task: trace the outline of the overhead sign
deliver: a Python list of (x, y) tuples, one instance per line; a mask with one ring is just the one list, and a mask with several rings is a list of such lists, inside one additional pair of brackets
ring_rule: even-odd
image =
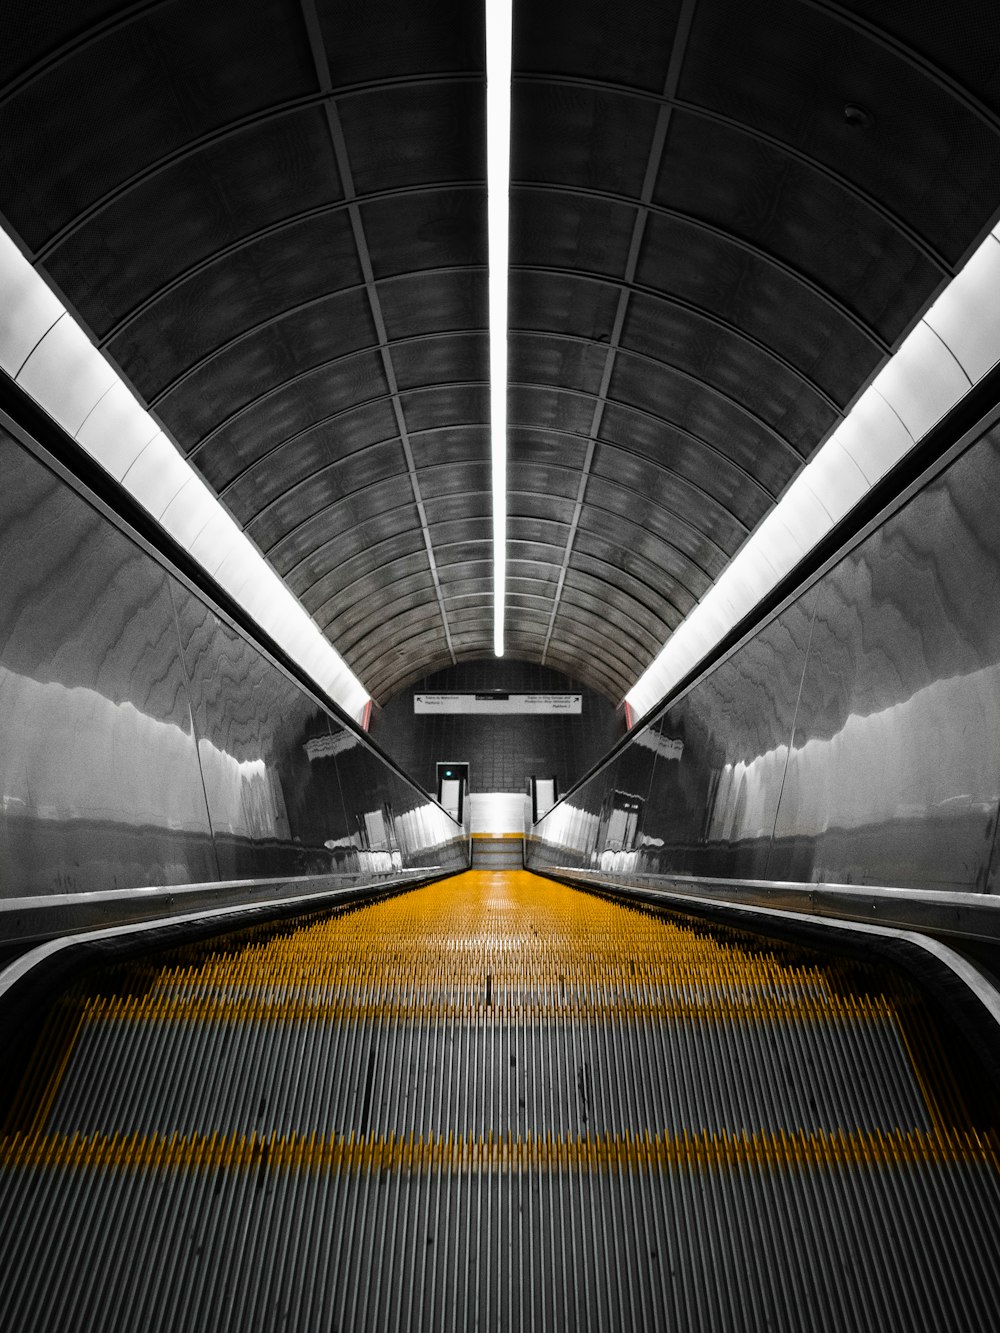
[(510, 693), (489, 691), (480, 693), (443, 693), (414, 695), (414, 713), (419, 714), (582, 714), (582, 695), (567, 693)]

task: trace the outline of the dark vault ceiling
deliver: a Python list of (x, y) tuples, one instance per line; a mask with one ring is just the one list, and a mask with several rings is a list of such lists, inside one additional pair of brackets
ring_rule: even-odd
[[(6, 0), (0, 11), (0, 208), (12, 232), (315, 618), (376, 699), (385, 700), (412, 678), (492, 652), (483, 15), (470, 0), (336, 4), (320, 0), (163, 0), (122, 6), (109, 0)], [(1000, 203), (1000, 67), (994, 6), (979, 2), (936, 6), (814, 0), (515, 3), (510, 284), (508, 655), (560, 668), (620, 699), (990, 224)]]

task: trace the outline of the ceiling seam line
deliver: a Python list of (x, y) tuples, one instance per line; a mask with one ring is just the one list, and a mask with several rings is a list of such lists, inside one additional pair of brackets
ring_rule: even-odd
[[(624, 671), (635, 669), (640, 656), (627, 651), (624, 655), (616, 638), (616, 648), (608, 648), (608, 658), (603, 664), (607, 670), (609, 664)], [(369, 644), (365, 650), (354, 655), (357, 669), (364, 672), (374, 663), (378, 663), (385, 658), (385, 647), (381, 641)], [(404, 642), (427, 637), (429, 632), (425, 622), (419, 620), (408, 623), (406, 629), (412, 631), (405, 636)], [(522, 631), (534, 629), (536, 636), (540, 638), (540, 628), (533, 629), (537, 622), (530, 619), (522, 622)], [(586, 634), (575, 634), (567, 642), (582, 645), (586, 643)], [(480, 623), (476, 617), (470, 617), (462, 623), (474, 628)], [(355, 647), (363, 642), (363, 635), (355, 641)], [(582, 622), (573, 622), (578, 626)]]
[[(804, 288), (855, 328), (862, 337), (886, 355), (890, 354), (894, 346), (831, 292), (787, 262), (734, 233), (727, 232), (718, 226), (677, 210), (650, 203), (647, 209), (649, 215), (670, 217), (695, 230), (717, 238), (784, 274), (796, 285)], [(557, 276), (568, 276), (606, 285), (619, 285), (621, 280), (606, 274), (550, 265), (513, 264), (510, 270), (515, 273), (540, 273)], [(602, 192), (572, 190), (532, 183), (530, 188), (548, 192), (593, 195), (625, 204), (625, 200)], [(638, 292), (663, 297), (659, 289), (637, 283)]]
[(76, 56), (89, 47), (160, 8), (172, 3), (174, 0), (145, 0), (145, 3), (137, 3), (96, 24), (83, 34), (64, 43), (53, 52), (36, 60), (0, 90), (0, 108), (37, 80)]
[[(102, 350), (161, 300), (220, 263), (282, 232), (315, 220), (334, 215), (347, 210), (348, 200), (338, 200), (333, 202), (308, 208), (256, 230), (222, 247), (194, 263), (155, 290), (124, 315), (97, 340), (97, 346)], [(456, 181), (371, 192), (365, 196), (366, 201), (378, 202), (410, 195), (429, 194), (444, 189), (456, 191), (479, 189), (478, 183)], [(416, 270), (416, 274), (482, 271), (486, 265), (442, 265), (432, 269)], [(363, 285), (356, 283), (337, 290), (347, 291)], [(404, 279), (411, 275), (403, 273), (393, 277)]]
[[(317, 364), (282, 381), (237, 408), (227, 417), (216, 425), (193, 446), (186, 456), (193, 457), (205, 447), (221, 432), (235, 423), (244, 415), (296, 384), (347, 360), (373, 352), (374, 347), (370, 346)], [(482, 387), (489, 382), (481, 379), (461, 381), (443, 381), (433, 384), (416, 386), (411, 392), (416, 393), (458, 386)], [(386, 392), (353, 403), (332, 415), (337, 415), (385, 401), (391, 396)]]
[[(717, 399), (726, 404), (765, 435), (784, 453), (801, 465), (808, 460), (790, 440), (779, 432), (776, 427), (723, 389), (681, 368), (658, 363), (672, 374), (693, 385), (713, 399)], [(623, 399), (613, 399), (611, 404), (662, 423), (675, 424), (670, 419)], [(598, 393), (559, 385), (559, 391), (573, 397), (596, 399)], [(552, 385), (543, 381), (512, 380), (511, 387), (552, 389)], [(621, 351), (627, 356), (634, 355), (627, 350), (614, 347), (615, 354)], [(649, 359), (638, 353), (638, 359)], [(745, 472), (739, 464), (733, 463), (737, 468)], [(700, 442), (711, 448), (707, 441)], [(761, 489), (767, 489), (761, 483)]]
[[(907, 220), (861, 185), (830, 166), (777, 136), (724, 113), (674, 96), (670, 101), (673, 109), (690, 116), (722, 126), (755, 142), (769, 147), (804, 166), (818, 177), (834, 185), (847, 196), (863, 205), (903, 237), (943, 276), (953, 275), (957, 267), (933, 243), (921, 235)], [(595, 81), (563, 77), (539, 79), (538, 83), (556, 86), (585, 87), (590, 91), (615, 90), (613, 86)], [(512, 182), (512, 187), (548, 189), (573, 188), (528, 180)], [(613, 198), (622, 197), (611, 192), (588, 191)], [(659, 102), (661, 98), (648, 95), (644, 100)]]
[[(176, 0), (143, 0), (107, 19), (102, 20), (47, 55), (36, 60), (8, 83), (0, 87), (0, 107), (38, 80), (90, 47), (161, 8), (174, 4)], [(353, 97), (400, 87), (422, 86), (439, 84), (444, 85), (467, 82), (471, 84), (481, 80), (481, 72), (472, 69), (450, 71), (424, 75), (411, 74), (343, 85), (340, 96)]]
[[(254, 468), (285, 448), (297, 442), (312, 431), (325, 426), (366, 406), (383, 401), (383, 399), (370, 399), (320, 418), (285, 437), (249, 463), (229, 480), (219, 493), (220, 497), (247, 478)], [(483, 423), (473, 420), (418, 428), (408, 432), (410, 438), (433, 434), (439, 431), (454, 429), (469, 430), (483, 427)], [(370, 449), (391, 443), (396, 435), (391, 435), (371, 440), (323, 466), (332, 466), (356, 457)], [(315, 476), (315, 472), (307, 475)]]
[(430, 572), (437, 596), (446, 644), (453, 663), (457, 662), (432, 541), (401, 402), (372, 264), (338, 107), (333, 95), (332, 80), (315, 0), (300, 0), (301, 7), (321, 93), (325, 96), (324, 110), (343, 191), (348, 202), (348, 210), (358, 256), (365, 282), (368, 300), (379, 343), (381, 357), (420, 524)]
[[(216, 358), (284, 321), (323, 304), (370, 288), (370, 284), (363, 280), (299, 302), (246, 327), (189, 364), (153, 394), (146, 402), (150, 410)], [(738, 327), (683, 299), (662, 293), (651, 297), (722, 329), (775, 363), (801, 383), (840, 416), (844, 411), (821, 387), (781, 355)], [(390, 348), (437, 340), (481, 337), (484, 331), (478, 327), (456, 328), (413, 334), (392, 340), (385, 336), (385, 345)], [(524, 336), (593, 345), (593, 339), (544, 329), (519, 328), (510, 330)], [(681, 374), (692, 374), (681, 367), (633, 347), (620, 348), (625, 354)], [(344, 352), (332, 362), (318, 363), (324, 365), (372, 350), (372, 344)], [(631, 248), (625, 271), (635, 273)], [(376, 325), (381, 349), (384, 327), (378, 319)], [(632, 281), (629, 288), (652, 294), (654, 289), (637, 288)], [(106, 347), (107, 339), (99, 347)]]
[[(817, 10), (866, 36), (873, 43), (894, 55), (937, 87), (994, 135), (1000, 135), (1000, 116), (973, 94), (911, 48), (861, 18), (823, 0), (800, 0), (803, 4)], [(522, 71), (514, 78), (516, 83), (529, 85), (580, 88), (599, 93), (608, 93), (646, 103), (660, 101), (664, 95), (645, 88), (583, 76)], [(676, 98), (679, 108), (712, 115), (718, 114)], [(753, 127), (747, 126), (748, 132), (755, 135)]]
[[(676, 612), (679, 617), (683, 617), (682, 603), (687, 601), (691, 610), (700, 598), (679, 580), (673, 579), (670, 595), (664, 591), (661, 584), (654, 584), (633, 574), (632, 578), (636, 585), (653, 593), (666, 606)], [(320, 614), (332, 600), (341, 598), (373, 576), (378, 570), (365, 570), (356, 574), (345, 583), (326, 592), (321, 590), (315, 594), (319, 600), (315, 601), (314, 614)], [(586, 558), (596, 564), (622, 574), (621, 567), (612, 560), (598, 554), (588, 553)], [(317, 590), (324, 579), (343, 571), (339, 568), (327, 572), (303, 589), (299, 596), (303, 597)], [(511, 561), (512, 566), (525, 565), (532, 569), (539, 569), (539, 562), (532, 556), (519, 556)], [(487, 556), (463, 563), (463, 569), (488, 565)], [(661, 620), (667, 619), (660, 611), (655, 611), (633, 593), (632, 600), (646, 606), (647, 610)], [(386, 564), (385, 569), (406, 562), (409, 552), (395, 557)], [(355, 603), (351, 602), (342, 606), (340, 613), (349, 611)], [(612, 585), (608, 580), (601, 580), (605, 588), (614, 587), (619, 591), (618, 585)], [(405, 574), (393, 582), (401, 582), (410, 576)], [(523, 580), (529, 576), (521, 574), (515, 577)], [(653, 567), (653, 562), (647, 559), (645, 563)], [(544, 584), (543, 577), (535, 580)], [(474, 579), (480, 576), (469, 576)]]
[[(737, 327), (681, 299), (675, 299), (664, 294), (661, 298), (663, 304), (693, 315), (734, 337), (786, 371), (819, 400), (839, 415), (843, 415), (843, 409), (822, 387), (780, 354)], [(550, 330), (519, 327), (510, 329), (511, 334), (524, 338), (535, 338), (593, 346), (594, 339), (581, 335)], [(625, 347), (620, 349), (627, 355), (667, 369), (681, 370), (674, 363), (660, 359), (635, 347)], [(467, 332), (455, 330), (458, 335)]]
[[(680, 309), (687, 310), (696, 315), (703, 315), (710, 322), (732, 333), (758, 350), (784, 368), (799, 380), (824, 403), (839, 416), (843, 416), (843, 409), (816, 383), (804, 375), (777, 353), (748, 336), (743, 336), (737, 328), (723, 321), (714, 319), (707, 311), (703, 312), (688, 303), (663, 296), (663, 301)], [(239, 473), (235, 474), (219, 493), (220, 498), (247, 476), (254, 468), (277, 452), (298, 440), (313, 430), (380, 400), (370, 399), (358, 404), (351, 405), (305, 426), (286, 437), (246, 465)], [(531, 338), (550, 339), (556, 341), (576, 343), (587, 346), (593, 346), (593, 339), (549, 330), (516, 327), (510, 330), (511, 334)], [(430, 335), (419, 335), (406, 339), (397, 340), (398, 343), (419, 341), (430, 337), (473, 336), (481, 331), (475, 329), (447, 331)], [(632, 348), (622, 349), (630, 356), (680, 372), (680, 368)], [(411, 436), (427, 433), (435, 427), (410, 432)], [(206, 436), (196, 448), (207, 442), (210, 436)], [(312, 369), (318, 369), (334, 363), (328, 362)], [(358, 355), (357, 351), (346, 355)], [(363, 284), (356, 284), (359, 290)], [(464, 424), (473, 425), (477, 423), (471, 422)], [(228, 421), (235, 419), (231, 416)], [(294, 381), (285, 381), (286, 384)], [(371, 447), (367, 445), (361, 448)]]
[(805, 6), (823, 14), (840, 25), (863, 35), (874, 44), (890, 52), (903, 63), (916, 70), (966, 109), (971, 115), (994, 133), (1000, 133), (1000, 118), (973, 94), (945, 72), (903, 41), (858, 14), (852, 13), (839, 4), (824, 0), (800, 0)]
[[(728, 514), (748, 536), (751, 530), (727, 505), (707, 491), (695, 481), (683, 473), (667, 467), (647, 455), (631, 449), (615, 441), (604, 441), (612, 448), (622, 450), (662, 470), (679, 479), (684, 484), (697, 491)], [(722, 454), (706, 441), (702, 440), (668, 418), (662, 417), (631, 404), (623, 403), (615, 404), (635, 415), (675, 431), (698, 446), (716, 454), (744, 477), (750, 476), (736, 461)], [(518, 423), (513, 429), (536, 430), (543, 433), (551, 433), (571, 435), (576, 439), (586, 439), (590, 437), (572, 431), (560, 430), (542, 425)], [(481, 387), (484, 381), (451, 381), (432, 386), (425, 386), (425, 390), (454, 387)], [(196, 445), (189, 454), (189, 458), (202, 448), (224, 427), (220, 426)], [(381, 402), (389, 398), (387, 393), (372, 399), (365, 400), (346, 411)], [(520, 381), (512, 381), (513, 387), (533, 389), (551, 387), (541, 383), (527, 383)], [(254, 404), (249, 404), (232, 415), (223, 425), (228, 425), (250, 408)], [(579, 390), (562, 389), (562, 391), (573, 397), (594, 397)], [(771, 492), (759, 482), (755, 481), (757, 489), (774, 498)], [(292, 380), (279, 387), (285, 387), (296, 380)]]
[[(56, 232), (34, 252), (35, 263), (43, 263), (51, 253), (102, 211), (148, 179), (210, 146), (257, 124), (265, 123), (328, 101), (333, 94), (327, 73), (327, 90), (318, 94), (303, 96), (247, 115), (223, 127), (198, 138), (164, 156), (127, 179), (83, 210)], [(853, 189), (855, 193), (903, 234), (907, 234), (906, 227), (863, 194)], [(942, 257), (936, 258), (925, 242), (920, 242), (919, 249), (946, 274), (953, 274), (956, 268)], [(995, 134), (999, 130), (992, 119), (985, 122)], [(834, 11), (818, 6), (824, 12), (839, 17)], [(303, 11), (312, 0), (302, 0)], [(700, 109), (692, 105), (691, 110), (696, 112)], [(554, 82), (575, 82), (569, 79)], [(774, 146), (783, 147), (779, 140)], [(789, 155), (798, 156), (793, 149)], [(817, 163), (817, 170), (822, 171), (821, 165)]]
[[(659, 584), (654, 584), (637, 575), (629, 575), (629, 588), (625, 588), (586, 570), (577, 571), (599, 583), (605, 594), (609, 588), (624, 596), (662, 623), (670, 625), (670, 618), (662, 608), (669, 608), (676, 616), (677, 624), (689, 613), (684, 611), (681, 604), (685, 599), (677, 595), (668, 595)], [(376, 571), (366, 571), (358, 574), (340, 587), (320, 595), (311, 614), (317, 616), (324, 613), (329, 603), (343, 598), (364, 583)], [(587, 559), (598, 565), (619, 574), (623, 573), (619, 565), (602, 557), (588, 554)], [(537, 560), (517, 556), (510, 562), (512, 567), (524, 565), (533, 570), (540, 568)], [(678, 582), (676, 592), (686, 594), (690, 603), (689, 611), (693, 609), (699, 599), (689, 588)], [(642, 597), (636, 589), (652, 595), (663, 606), (655, 607)], [(388, 562), (387, 569), (406, 560), (407, 555), (401, 555)], [(318, 579), (301, 592), (303, 596), (317, 587), (322, 580)], [(524, 574), (513, 574), (515, 580), (526, 581), (532, 576)], [(607, 596), (594, 593), (589, 595), (603, 602)], [(357, 603), (350, 601), (343, 609), (348, 610)], [(485, 559), (472, 563), (484, 565), (490, 563)], [(544, 579), (534, 579), (541, 584)]]
[[(148, 400), (151, 408), (218, 357), (247, 341), (291, 318), (343, 296), (364, 291), (370, 296), (372, 284), (363, 281), (301, 302), (246, 328), (190, 364), (160, 389)], [(380, 314), (376, 319), (372, 311), (379, 339), (377, 343), (351, 349), (326, 362), (322, 362), (302, 373), (309, 374), (313, 370), (374, 350), (376, 346), (381, 350), (385, 347), (391, 353), (392, 347), (411, 346), (416, 343), (459, 338), (471, 339), (483, 336), (483, 330), (477, 327), (445, 329), (413, 334), (393, 340), (387, 338)], [(642, 352), (634, 352), (637, 357), (650, 360)]]
[[(230, 426), (244, 414), (254, 409), (261, 403), (285, 391), (289, 387), (338, 363), (370, 352), (374, 349), (370, 346), (355, 350), (309, 368), (267, 389), (256, 398), (238, 407), (227, 417), (216, 425), (188, 451), (187, 457), (191, 458), (197, 455), (217, 434)], [(761, 418), (720, 389), (707, 386), (714, 392), (760, 425), (773, 436), (779, 445), (789, 445), (788, 441), (779, 435)], [(456, 385), (481, 386), (489, 382), (481, 380), (452, 381), (416, 386), (411, 392), (426, 392)], [(372, 398), (366, 399), (343, 410), (354, 410), (361, 406), (384, 400), (388, 395), (382, 394)], [(678, 367), (671, 367), (673, 372), (705, 387), (704, 382)], [(620, 281), (587, 274), (587, 281), (610, 283), (620, 286)], [(568, 270), (543, 269), (539, 271), (571, 274)], [(645, 354), (624, 349), (627, 354), (643, 358)], [(881, 346), (874, 337), (868, 337), (872, 345)], [(633, 408), (639, 412), (643, 409)]]
[(36, 264), (44, 263), (50, 255), (91, 221), (120, 199), (149, 180), (209, 147), (234, 137), (255, 126), (272, 122), (310, 108), (322, 106), (328, 99), (327, 95), (314, 93), (290, 99), (259, 111), (249, 113), (217, 129), (196, 138), (166, 154), (125, 180), (85, 208), (50, 236), (34, 253)]
[[(287, 437), (250, 462), (216, 493), (222, 501), (236, 487), (245, 482), (259, 466), (273, 462), (275, 455), (292, 446), (311, 433), (348, 414), (349, 410), (322, 418)], [(330, 469), (348, 464), (372, 450), (391, 444), (397, 438), (395, 433), (389, 436), (372, 439), (347, 453), (327, 461), (305, 474), (288, 491), (277, 494), (254, 512), (247, 524), (254, 522), (294, 489), (321, 476)], [(701, 448), (707, 449), (745, 478), (766, 496), (774, 498), (771, 492), (734, 460), (675, 423), (666, 422), (670, 429)], [(424, 427), (410, 433), (411, 438), (436, 435), (451, 430), (473, 431), (483, 426), (481, 422), (470, 421)], [(583, 439), (589, 438), (571, 430), (536, 424), (521, 423), (514, 429)], [(615, 441), (604, 441), (613, 448), (643, 459), (652, 466), (663, 467), (659, 461)]]
[[(702, 574), (708, 586), (719, 576), (713, 574), (702, 564), (682, 548), (664, 538), (652, 528), (627, 518), (618, 512), (596, 503), (593, 507), (601, 513), (651, 535), (659, 542), (680, 557), (686, 565)], [(353, 500), (355, 492), (340, 497), (331, 504), (323, 507), (266, 549), (260, 548), (267, 555), (295, 533), (320, 516), (328, 513), (340, 504), (346, 504)], [(283, 573), (282, 577), (288, 579), (307, 561), (324, 552), (327, 547), (340, 540), (344, 534), (339, 533), (309, 550), (298, 559)], [(725, 561), (731, 557), (711, 538), (705, 535), (672, 509), (665, 509), (661, 512), (668, 513), (677, 525), (691, 532), (701, 540), (712, 546)], [(569, 520), (550, 520), (554, 526), (568, 528)], [(694, 595), (693, 591), (676, 575), (671, 575), (674, 579)], [(618, 487), (632, 493), (641, 494), (630, 487)], [(396, 511), (408, 509), (409, 505), (395, 506)], [(362, 519), (361, 524), (367, 523), (368, 519)]]
[[(696, 481), (673, 469), (656, 462), (626, 447), (611, 442), (610, 447), (629, 454), (655, 467), (675, 479), (723, 513), (743, 534), (741, 542), (749, 535), (752, 529), (724, 502), (712, 494)], [(266, 551), (270, 559), (270, 552), (318, 517), (337, 505), (351, 500), (364, 491), (372, 489), (383, 483), (377, 481), (357, 489), (318, 510), (286, 533)], [(698, 533), (699, 537), (710, 542), (725, 558), (727, 562), (732, 558), (715, 540), (678, 516), (678, 520), (689, 530)], [(572, 434), (574, 439), (585, 439), (581, 434), (559, 431), (551, 427), (532, 427), (542, 433), (559, 434)], [(490, 495), (488, 489), (469, 494)], [(623, 487), (631, 492), (633, 487)]]
[[(359, 208), (354, 198), (352, 182), (351, 190), (352, 196), (349, 212), (363, 272), (369, 304), (378, 339), (381, 359), (420, 524), (431, 575), (438, 597), (441, 618), (449, 653), (455, 662), (454, 649), (439, 574), (420, 486), (388, 342), (387, 334)], [(335, 136), (338, 166), (342, 149), (346, 165), (346, 149), (338, 116), (336, 120), (336, 131), (333, 130), (334, 106), (328, 103), (328, 118)]]
[(594, 412), (571, 525), (567, 539), (540, 662), (545, 666), (579, 525), (602, 419), (629, 303), (648, 215), (648, 207), (662, 161), (673, 108), (671, 99), (675, 95), (694, 17), (697, 0), (683, 0), (664, 83), (664, 101), (659, 106), (634, 224), (614, 321)]
[[(655, 529), (599, 504), (593, 504), (593, 509), (601, 514), (605, 514), (622, 524), (634, 529), (656, 541), (657, 545), (671, 552), (682, 561), (686, 569), (693, 569), (702, 574), (706, 582), (706, 589), (716, 579), (699, 562), (672, 541), (658, 533)], [(291, 566), (283, 577), (289, 578), (307, 560), (315, 558), (337, 543), (341, 542), (346, 534), (341, 532), (314, 547)], [(453, 547), (457, 545), (483, 545), (482, 539), (477, 537), (439, 543), (439, 550)], [(550, 540), (544, 542), (522, 537), (516, 537), (511, 539), (525, 545), (554, 545)], [(548, 519), (543, 521), (555, 528), (569, 529), (570, 521), (558, 519)], [(375, 543), (366, 542), (361, 549), (370, 551), (377, 546), (395, 538), (384, 538)], [(256, 514), (247, 524), (246, 530), (249, 536), (252, 526), (270, 506), (266, 507)], [(674, 572), (669, 575), (676, 582), (695, 595), (681, 576)], [(705, 540), (699, 531), (691, 527), (678, 515), (674, 520), (678, 525), (686, 527)], [(346, 503), (353, 498), (354, 493), (347, 493), (327, 509), (336, 507), (336, 503)], [(593, 531), (592, 536), (601, 541), (610, 541), (609, 537), (599, 531)], [(402, 505), (384, 512), (390, 513), (408, 509), (409, 505)], [(313, 479), (324, 470), (320, 469), (305, 480), (304, 484)], [(516, 491), (512, 494), (541, 494), (538, 492), (528, 492)], [(674, 517), (673, 511), (665, 510), (661, 512), (669, 513)], [(367, 520), (361, 520), (360, 528)]]
[(676, 109), (734, 130), (781, 153), (804, 166), (821, 178), (835, 185), (850, 197), (860, 202), (906, 239), (922, 257), (938, 271), (939, 276), (953, 276), (957, 267), (931, 242), (921, 235), (907, 220), (851, 179), (776, 136), (743, 123), (721, 113), (675, 98)]

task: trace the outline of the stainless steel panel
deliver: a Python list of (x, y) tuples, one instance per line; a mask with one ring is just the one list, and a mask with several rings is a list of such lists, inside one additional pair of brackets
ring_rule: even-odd
[(617, 282), (605, 281), (571, 272), (564, 273), (522, 269), (511, 271), (509, 290), (509, 327), (591, 336), (613, 327), (621, 287)]
[[(377, 87), (345, 99), (340, 112), (345, 137), (351, 145), (351, 170), (359, 196), (396, 190), (430, 180), (451, 181), (462, 179), (467, 173), (469, 159), (478, 152), (484, 131), (485, 110), (478, 78), (467, 76), (465, 80), (424, 80)], [(330, 50), (342, 47), (344, 30), (339, 23), (330, 25)], [(405, 152), (401, 152), (398, 131), (404, 125), (412, 137)], [(408, 30), (398, 33), (403, 47), (411, 43)], [(442, 35), (439, 30), (431, 35), (436, 49), (440, 49)], [(349, 75), (347, 81), (354, 82), (356, 76)]]
[(413, 433), (439, 427), (452, 427), (457, 423), (483, 424), (489, 421), (489, 398), (488, 384), (455, 383), (430, 385), (399, 394), (408, 428)]
[(4, 571), (0, 615), (0, 889), (2, 897), (76, 893), (215, 879), (217, 874), (167, 579), (162, 570), (47, 469), (0, 430), (0, 567)]
[(829, 573), (823, 584), (768, 874), (772, 878), (982, 891), (989, 884), (1000, 800), (1000, 620), (995, 611), (1000, 581), (1000, 532), (995, 501), (1000, 491), (1000, 432), (995, 430)]
[[(894, 220), (866, 197), (823, 170), (820, 164), (794, 157), (777, 143), (762, 141), (743, 127), (688, 113), (679, 113), (671, 119), (669, 152), (665, 154), (654, 195), (655, 202), (666, 209), (699, 218), (769, 254), (813, 285), (844, 294), (865, 323), (889, 343), (902, 334), (898, 297), (901, 288), (931, 292), (941, 277), (936, 264), (916, 239), (895, 226)], [(827, 245), (817, 246), (815, 226), (805, 221), (823, 217), (838, 221), (827, 233)], [(902, 62), (894, 63), (892, 80), (904, 77)], [(929, 152), (929, 140), (916, 138), (915, 142)], [(740, 207), (752, 197), (755, 207)], [(711, 160), (712, 171), (703, 168)]]
[[(443, 580), (448, 570), (453, 578), (457, 573), (459, 577), (466, 571), (472, 571), (475, 567), (480, 569), (486, 564), (492, 562), (492, 545), (488, 538), (479, 537), (447, 542), (435, 541), (434, 546), (438, 568)], [(432, 538), (437, 534), (432, 533)]]
[(659, 588), (680, 606), (692, 608), (698, 599), (697, 584), (704, 586), (704, 579), (671, 547), (650, 536), (634, 531), (619, 530), (606, 536), (586, 529), (581, 521), (574, 545), (574, 554), (589, 556), (630, 574), (639, 582)]
[(393, 621), (394, 616), (419, 608), (437, 607), (440, 615), (438, 598), (429, 574), (420, 592), (410, 591), (398, 597), (394, 596), (394, 584), (361, 603), (356, 603), (338, 616), (323, 629), (337, 643), (345, 642), (349, 636), (376, 631)]
[(352, 736), (333, 726), (329, 717), (217, 615), (191, 595), (178, 589), (177, 610), (183, 659), (190, 684), (199, 755), (222, 879), (323, 873), (355, 867), (345, 863), (350, 832), (337, 775), (337, 747), (349, 744)]
[[(601, 540), (639, 551), (657, 564), (662, 564), (697, 597), (703, 596), (713, 581), (712, 577), (690, 557), (688, 548), (696, 544), (685, 539), (684, 525), (661, 511), (657, 522), (649, 524), (643, 522), (653, 505), (646, 506), (646, 513), (608, 511), (595, 503), (588, 483), (588, 505), (581, 517), (580, 530), (594, 535)], [(706, 543), (698, 543), (703, 549)]]
[(657, 763), (647, 825), (652, 837), (642, 859), (643, 866), (652, 871), (757, 878), (765, 873), (809, 640), (816, 594), (810, 591), (703, 680), (637, 740), (656, 749)]
[(609, 391), (614, 401), (628, 405), (702, 441), (712, 441), (712, 450), (704, 452), (704, 466), (721, 465), (724, 459), (763, 489), (774, 500), (803, 461), (803, 455), (776, 427), (708, 383), (679, 373), (667, 365), (656, 366), (639, 357), (619, 355)]
[[(600, 189), (638, 199), (641, 192), (656, 120), (657, 107), (652, 100), (615, 89), (573, 88), (539, 82), (526, 82), (518, 86), (518, 119), (521, 127), (512, 175), (514, 180)], [(615, 45), (611, 33), (607, 34), (609, 47)], [(604, 52), (600, 53), (599, 68), (603, 69)], [(599, 164), (600, 177), (594, 177)]]
[[(539, 826), (532, 864), (576, 866), (611, 877), (684, 875), (717, 881), (759, 880), (979, 892), (1000, 890), (1000, 743), (1000, 618), (995, 614), (1000, 575), (1000, 537), (995, 498), (1000, 492), (1000, 428), (995, 428), (840, 561), (826, 575), (632, 738), (627, 748), (553, 810)], [(656, 757), (646, 799), (630, 845), (617, 846), (604, 827), (630, 757), (640, 749)]]
[[(671, 873), (758, 877), (766, 866), (808, 643), (815, 593), (796, 603), (631, 741), (630, 745), (542, 821), (538, 833), (553, 846), (536, 846), (531, 864), (567, 864), (610, 876)], [(649, 769), (644, 791), (639, 791), (629, 769), (638, 762)], [(633, 825), (621, 792), (640, 796)]]
[[(621, 280), (625, 274), (635, 215), (635, 204), (566, 190), (536, 189), (516, 185), (512, 193), (512, 224), (510, 236), (510, 263), (516, 269), (574, 270)], [(516, 360), (519, 337), (516, 333), (511, 340), (512, 355)], [(604, 349), (595, 343), (589, 347), (595, 360)]]
[(544, 430), (520, 427), (510, 429), (508, 435), (508, 456), (509, 464), (508, 487), (516, 486), (518, 480), (517, 469), (523, 461), (563, 468), (582, 469), (585, 460), (588, 442), (587, 438), (574, 436), (564, 431)]
[(489, 491), (491, 483), (490, 464), (485, 452), (480, 461), (451, 464), (444, 466), (429, 466), (422, 469), (420, 480), (422, 493), (431, 501), (443, 496), (462, 495), (479, 492)]
[(590, 395), (555, 390), (551, 386), (537, 385), (530, 382), (524, 385), (511, 384), (508, 390), (508, 420), (511, 426), (535, 430), (558, 430), (586, 438), (592, 425), (596, 400)]
[(385, 654), (391, 654), (397, 642), (415, 631), (425, 628), (432, 628), (441, 633), (441, 608), (437, 595), (430, 595), (418, 604), (393, 614), (380, 616), (374, 627), (363, 622), (350, 630), (340, 630), (337, 639), (341, 653), (369, 651), (374, 648)]

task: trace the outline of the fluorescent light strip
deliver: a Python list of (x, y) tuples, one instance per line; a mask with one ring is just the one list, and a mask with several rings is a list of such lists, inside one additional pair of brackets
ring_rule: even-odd
[(487, 180), (488, 204), (490, 381), (494, 589), (494, 655), (504, 656), (507, 500), (506, 491), (507, 455), (507, 430), (506, 407), (507, 383), (508, 259), (510, 155), (512, 0), (486, 0), (487, 114)]
[(644, 715), (675, 686), (868, 491), (1000, 358), (1000, 225), (984, 241), (888, 361), (815, 456), (794, 479), (780, 499), (628, 693), (625, 700), (637, 716)]
[(0, 367), (29, 393), (41, 407), (142, 504), (159, 523), (350, 716), (360, 721), (370, 700), (368, 693), (299, 602), (176, 447), (5, 233), (0, 229)]

